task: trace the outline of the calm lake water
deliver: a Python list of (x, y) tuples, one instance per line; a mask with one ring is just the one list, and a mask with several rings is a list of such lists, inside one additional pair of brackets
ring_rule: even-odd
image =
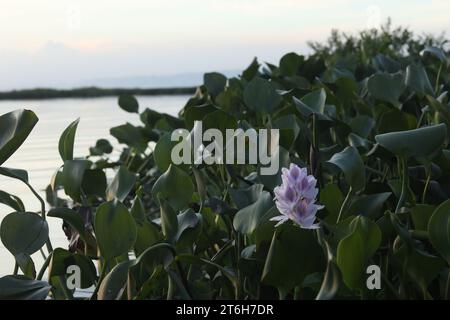
[[(44, 190), (53, 174), (62, 163), (58, 151), (58, 141), (61, 133), (71, 122), (80, 117), (80, 121), (76, 134), (74, 156), (79, 157), (87, 155), (89, 147), (95, 144), (96, 140), (100, 138), (108, 138), (114, 147), (114, 151), (117, 155), (122, 148), (109, 133), (109, 128), (129, 122), (135, 124), (140, 123), (138, 115), (122, 111), (117, 105), (117, 98), (113, 97), (104, 98), (70, 99), (0, 101), (0, 115), (13, 110), (23, 108), (33, 110), (39, 116), (39, 121), (26, 141), (15, 154), (1, 166), (24, 169), (28, 171), (30, 184), (45, 198)], [(140, 109), (148, 108), (174, 115), (182, 108), (189, 97), (185, 96), (143, 96), (138, 98)], [(40, 210), (40, 204), (23, 183), (0, 175), (0, 189), (18, 196), (23, 200), (27, 211), (35, 211)], [(61, 227), (61, 220), (53, 217), (48, 219), (52, 242), (55, 247), (67, 248), (67, 242)], [(0, 276), (13, 273), (14, 259), (0, 241)], [(0, 204), (0, 220), (14, 210)], [(42, 258), (39, 252), (32, 256), (38, 270), (42, 262)]]

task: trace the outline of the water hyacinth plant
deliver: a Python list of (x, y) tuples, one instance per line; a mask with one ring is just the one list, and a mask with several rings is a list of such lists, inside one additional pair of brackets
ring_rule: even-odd
[[(119, 97), (119, 107), (128, 112), (139, 114), (140, 124), (127, 123), (110, 129), (110, 133), (121, 147), (121, 154), (115, 157), (108, 139), (94, 140), (87, 156), (75, 158), (73, 152), (79, 120), (74, 120), (61, 135), (58, 146), (61, 162), (45, 191), (45, 200), (30, 182), (25, 169), (4, 167), (4, 162), (21, 146), (39, 119), (31, 110), (19, 110), (0, 115), (0, 175), (26, 184), (39, 201), (40, 210), (28, 212), (19, 196), (1, 190), (0, 202), (10, 208), (0, 225), (0, 240), (15, 259), (10, 275), (0, 277), (0, 299), (76, 299), (83, 288), (91, 300), (205, 299), (448, 299), (450, 295), (450, 151), (448, 147), (450, 119), (448, 55), (440, 38), (416, 38), (406, 30), (385, 28), (380, 31), (365, 31), (360, 36), (342, 37), (335, 33), (325, 45), (314, 44), (312, 54), (306, 57), (293, 52), (285, 54), (277, 64), (262, 64), (256, 59), (237, 77), (228, 78), (216, 72), (206, 74), (203, 83), (175, 117), (142, 107), (132, 95)], [(202, 121), (204, 129), (279, 129), (279, 169), (274, 175), (262, 175), (260, 164), (176, 164), (171, 161), (172, 132), (181, 128), (193, 133), (195, 121)], [(49, 217), (60, 220), (68, 239), (66, 247), (54, 247), (48, 225)], [(80, 281), (73, 287), (73, 266), (80, 268)], [(45, 257), (45, 263), (37, 265), (33, 256), (37, 252)], [(370, 276), (379, 277), (379, 285), (370, 285)]]

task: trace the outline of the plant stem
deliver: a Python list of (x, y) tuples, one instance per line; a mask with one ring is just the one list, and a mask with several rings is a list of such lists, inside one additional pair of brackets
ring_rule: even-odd
[(435, 94), (439, 93), (438, 92), (439, 86), (439, 80), (443, 66), (443, 62), (441, 62), (440, 67), (439, 67), (436, 79), (435, 86)]
[(53, 253), (50, 253), (44, 262), (38, 274), (36, 279), (38, 280), (42, 280), (43, 276), (45, 272), (45, 271), (49, 265)]
[(422, 203), (425, 204), (426, 195), (429, 184), (431, 177), (431, 169), (427, 167), (427, 177), (423, 192), (422, 197)]
[(407, 164), (407, 160), (403, 158), (399, 158), (398, 162), (399, 161), (401, 169), (401, 175), (402, 183), (401, 194), (396, 207), (395, 212), (395, 213), (399, 213), (406, 199), (406, 195), (408, 186), (408, 174), (407, 169), (408, 171)]
[(353, 191), (352, 187), (349, 187), (349, 189), (345, 198), (340, 208), (339, 214), (337, 218), (336, 223), (337, 224), (339, 223), (342, 216), (345, 211), (348, 204), (349, 200), (350, 199), (353, 192)]

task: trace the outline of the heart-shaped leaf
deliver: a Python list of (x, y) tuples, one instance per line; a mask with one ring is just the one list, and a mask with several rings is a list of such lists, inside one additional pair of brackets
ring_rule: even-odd
[(136, 240), (136, 225), (131, 215), (126, 207), (121, 202), (115, 201), (110, 201), (100, 205), (96, 210), (94, 227), (99, 248), (102, 255), (107, 260), (115, 258), (127, 253), (133, 246)]
[(155, 200), (158, 201), (158, 196), (168, 201), (170, 205), (174, 210), (178, 211), (184, 208), (188, 203), (191, 199), (194, 191), (194, 187), (191, 179), (187, 173), (173, 165), (170, 165), (166, 172), (160, 176), (154, 185), (152, 190), (152, 194)]
[(332, 158), (328, 162), (338, 167), (344, 174), (345, 178), (347, 182), (352, 188), (354, 192), (362, 191), (365, 187), (365, 171), (364, 164), (357, 150), (353, 147), (346, 147), (344, 150), (338, 153), (334, 154)]
[(2, 242), (7, 249), (14, 255), (21, 254), (25, 254), (30, 255), (37, 251), (45, 244), (48, 239), (49, 231), (48, 224), (43, 218), (36, 214), (31, 212), (12, 212), (3, 218), (0, 228), (0, 234)]
[(378, 74), (375, 74), (368, 79), (367, 86), (369, 93), (376, 99), (388, 102), (400, 109), (401, 105), (399, 98), (406, 88), (404, 80), (403, 74), (399, 73), (392, 74), (386, 73), (382, 73)]
[(278, 106), (282, 100), (281, 96), (277, 93), (275, 85), (271, 82), (267, 80), (263, 79), (259, 77), (254, 77), (248, 84), (245, 88), (243, 95), (245, 104), (252, 110), (258, 113), (269, 113), (274, 111)]

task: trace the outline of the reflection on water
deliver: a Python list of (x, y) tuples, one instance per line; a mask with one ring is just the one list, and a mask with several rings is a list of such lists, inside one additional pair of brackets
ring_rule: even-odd
[[(138, 115), (125, 112), (119, 108), (115, 97), (107, 97), (103, 98), (72, 99), (0, 101), (0, 115), (13, 110), (23, 108), (33, 110), (39, 116), (39, 121), (28, 138), (18, 151), (2, 165), (6, 167), (25, 169), (28, 171), (30, 184), (44, 196), (44, 190), (53, 174), (62, 163), (58, 151), (58, 141), (61, 133), (73, 120), (80, 117), (75, 143), (74, 157), (80, 157), (88, 154), (88, 149), (98, 138), (108, 138), (113, 145), (117, 155), (122, 147), (109, 134), (109, 128), (128, 122), (135, 124), (139, 123)], [(162, 112), (174, 115), (179, 111), (187, 100), (188, 96), (143, 96), (138, 98), (141, 112), (146, 107)], [(28, 212), (40, 210), (39, 202), (22, 182), (0, 176), (0, 189), (18, 196), (22, 199)], [(61, 228), (61, 220), (54, 218), (48, 218), (52, 242), (55, 247), (67, 248), (67, 242)], [(0, 242), (0, 275), (12, 274), (14, 266), (14, 259)], [(13, 210), (0, 204), (0, 220)], [(37, 253), (32, 256), (38, 270), (42, 260), (41, 254)]]

